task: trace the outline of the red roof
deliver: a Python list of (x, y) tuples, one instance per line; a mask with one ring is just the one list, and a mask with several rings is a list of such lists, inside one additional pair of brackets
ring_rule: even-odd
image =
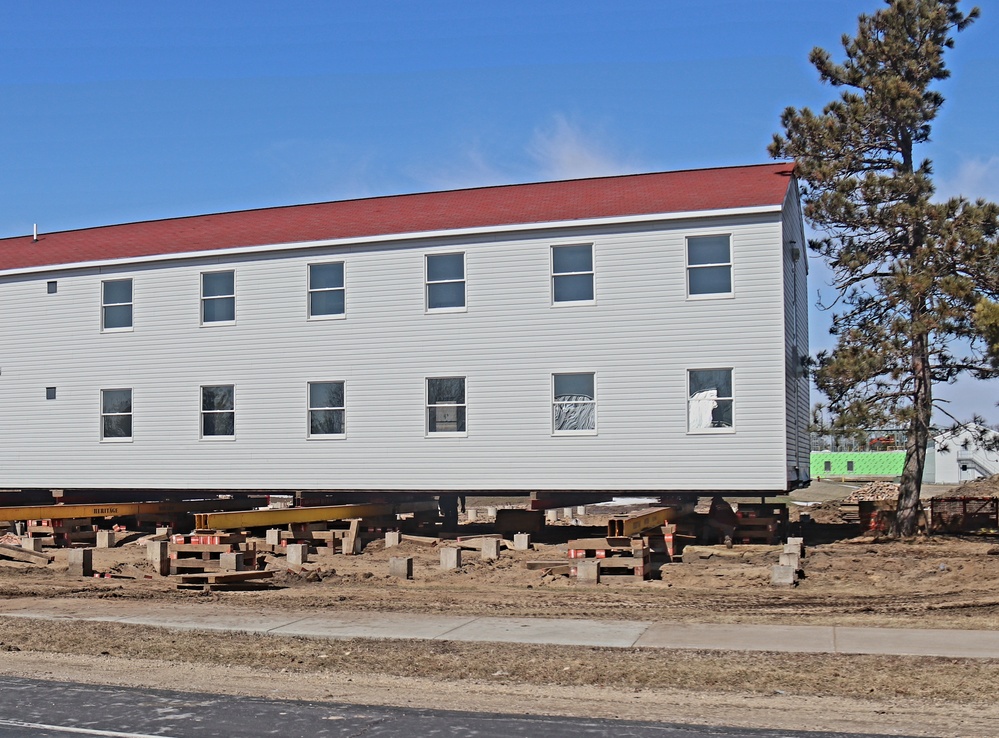
[(778, 205), (783, 202), (793, 169), (790, 162), (762, 165), (630, 175), (401, 195), (203, 215), (39, 234), (37, 243), (29, 236), (0, 239), (0, 271), (247, 247), (486, 227)]

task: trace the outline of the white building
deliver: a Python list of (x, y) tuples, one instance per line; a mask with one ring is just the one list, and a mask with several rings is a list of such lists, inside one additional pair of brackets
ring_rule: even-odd
[(244, 211), (0, 239), (0, 488), (31, 488), (481, 491), (784, 491), (809, 481), (808, 388), (800, 366), (807, 349), (806, 266), (798, 190), (787, 163), (460, 190)]
[(980, 442), (982, 438), (994, 441), (999, 434), (976, 424), (966, 424), (955, 429), (942, 432), (934, 437), (933, 452), (927, 459), (933, 461), (932, 480), (938, 484), (955, 484), (980, 478), (999, 475), (999, 450), (988, 449)]

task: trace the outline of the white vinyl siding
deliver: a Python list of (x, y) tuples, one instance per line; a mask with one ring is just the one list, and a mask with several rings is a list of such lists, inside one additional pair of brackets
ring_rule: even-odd
[[(786, 462), (781, 225), (777, 212), (569, 230), (561, 238), (547, 231), (464, 239), (439, 237), (236, 255), (211, 254), (138, 264), (59, 270), (59, 296), (45, 295), (46, 275), (0, 276), (0, 309), (20, 319), (0, 322), (0, 344), (5, 350), (0, 378), (0, 470), (8, 487), (471, 490), (777, 490), (786, 484)], [(737, 432), (708, 435), (687, 433), (687, 369), (735, 367)], [(734, 300), (687, 300), (686, 238), (729, 233), (739, 276)], [(553, 373), (595, 374), (598, 435), (586, 440), (553, 432)], [(600, 300), (585, 309), (552, 309), (552, 244), (592, 244), (592, 270)], [(426, 312), (426, 255), (464, 252), (470, 302), (474, 291), (474, 311), (429, 317)], [(342, 261), (351, 291), (349, 320), (305, 321), (308, 265)], [(306, 425), (308, 382), (344, 381), (349, 397), (345, 438), (334, 443), (309, 441)], [(445, 433), (428, 441), (426, 379), (465, 377), (467, 436), (452, 444)], [(94, 442), (100, 388), (130, 387), (140, 400), (133, 443), (127, 449)], [(197, 310), (201, 273), (236, 272), (239, 321), (225, 330), (201, 330)], [(111, 342), (95, 328), (102, 280), (134, 279), (136, 331)], [(202, 442), (200, 387), (225, 384), (237, 387), (233, 415), (238, 431), (229, 443)], [(44, 404), (46, 386), (59, 387), (59, 400)]]

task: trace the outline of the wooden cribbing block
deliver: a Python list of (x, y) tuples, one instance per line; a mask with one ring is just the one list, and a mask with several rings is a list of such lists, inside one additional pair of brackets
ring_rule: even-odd
[(52, 560), (52, 556), (43, 552), (26, 549), (19, 546), (13, 546), (5, 544), (0, 544), (0, 556), (10, 559), (43, 565), (48, 563)]

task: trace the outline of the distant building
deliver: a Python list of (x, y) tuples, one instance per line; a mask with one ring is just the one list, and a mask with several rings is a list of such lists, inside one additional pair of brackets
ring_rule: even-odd
[[(835, 438), (812, 433), (811, 467), (814, 478), (829, 477), (864, 479), (875, 478), (897, 478), (903, 473), (907, 432), (898, 428), (866, 431), (863, 440)], [(954, 431), (937, 432), (929, 442), (923, 478), (924, 483), (951, 484), (999, 474), (999, 452), (987, 450), (975, 442), (975, 435), (983, 433), (995, 436), (999, 434), (984, 427), (967, 424)]]
[(807, 354), (806, 260), (798, 188), (786, 163), (437, 192), (215, 214), (2, 239), (0, 247), (0, 487), (187, 490), (514, 491), (781, 492), (809, 482), (808, 388), (801, 361)]

